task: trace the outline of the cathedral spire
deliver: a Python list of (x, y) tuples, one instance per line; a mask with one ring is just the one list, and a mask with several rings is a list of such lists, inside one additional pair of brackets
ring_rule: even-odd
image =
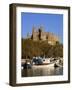
[(33, 24), (32, 33), (34, 33), (36, 29)]
[(44, 26), (42, 25), (41, 24), (39, 28), (43, 33), (44, 29)]

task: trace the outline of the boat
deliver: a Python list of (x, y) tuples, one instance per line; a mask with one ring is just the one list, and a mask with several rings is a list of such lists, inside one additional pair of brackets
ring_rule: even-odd
[(23, 63), (22, 62), (21, 68), (24, 69), (31, 69), (32, 67), (31, 63), (27, 61)]
[(59, 67), (59, 65), (55, 63), (54, 66), (55, 67)]
[(42, 58), (38, 57), (40, 58), (37, 57), (35, 58), (33, 58), (32, 63), (34, 65), (43, 65), (54, 66), (55, 63), (54, 62), (50, 62), (50, 58)]

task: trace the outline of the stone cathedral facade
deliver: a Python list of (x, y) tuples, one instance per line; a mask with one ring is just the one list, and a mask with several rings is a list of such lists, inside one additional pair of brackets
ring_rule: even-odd
[(42, 28), (44, 27), (41, 27), (37, 29), (34, 27), (33, 26), (31, 38), (33, 41), (39, 41), (37, 40), (42, 41), (47, 41), (49, 43), (47, 44), (54, 45), (57, 43), (55, 42), (59, 42), (59, 40), (57, 36), (50, 32), (44, 32), (46, 31)]

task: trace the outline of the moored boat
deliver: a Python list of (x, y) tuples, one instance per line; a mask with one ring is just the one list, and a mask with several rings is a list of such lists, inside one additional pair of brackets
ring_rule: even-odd
[(55, 63), (54, 62), (50, 62), (50, 58), (33, 58), (32, 62), (34, 66), (35, 65), (43, 65), (54, 66)]

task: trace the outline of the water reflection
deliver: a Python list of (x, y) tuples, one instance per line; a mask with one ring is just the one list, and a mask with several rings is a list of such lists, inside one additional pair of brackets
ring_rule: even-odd
[(22, 72), (22, 77), (26, 77), (39, 76), (45, 76), (58, 75), (63, 75), (63, 67), (55, 67), (57, 68), (53, 67), (42, 67), (36, 66), (38, 67), (32, 67), (32, 69), (23, 69)]

